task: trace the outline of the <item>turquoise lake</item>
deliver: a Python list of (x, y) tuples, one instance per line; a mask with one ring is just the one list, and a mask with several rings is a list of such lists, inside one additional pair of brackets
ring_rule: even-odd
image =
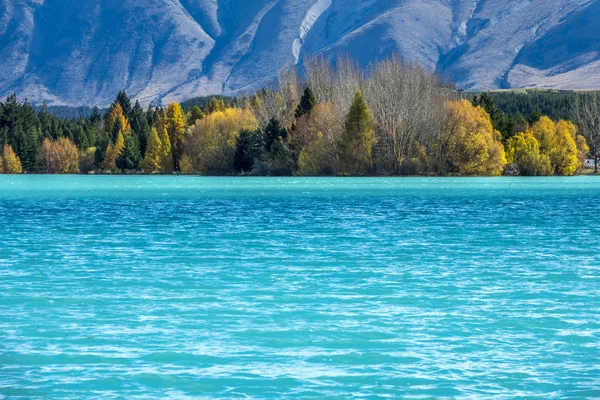
[(0, 399), (180, 399), (203, 398), (313, 399), (381, 398), (428, 399), (600, 399), (600, 177), (548, 178), (372, 178), (358, 179), (57, 176), (0, 176)]

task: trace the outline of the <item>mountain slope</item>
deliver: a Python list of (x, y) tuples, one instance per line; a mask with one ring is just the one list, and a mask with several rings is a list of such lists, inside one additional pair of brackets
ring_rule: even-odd
[(248, 92), (273, 81), (281, 67), (299, 62), (308, 54), (348, 54), (364, 65), (395, 53), (451, 78), (458, 86), (467, 89), (486, 89), (534, 86), (581, 89), (600, 87), (600, 34), (596, 28), (600, 22), (600, 0), (380, 0), (0, 0), (0, 96), (14, 92), (35, 102), (47, 101), (56, 104), (108, 104), (118, 90), (125, 88), (129, 93), (145, 102), (163, 103), (204, 94)]

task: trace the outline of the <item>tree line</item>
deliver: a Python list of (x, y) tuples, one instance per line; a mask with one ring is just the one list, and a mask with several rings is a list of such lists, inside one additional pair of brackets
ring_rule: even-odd
[(37, 112), (28, 102), (20, 103), (14, 94), (0, 104), (0, 173), (122, 173), (228, 175), (236, 174), (330, 176), (409, 175), (572, 175), (581, 170), (588, 155), (598, 159), (600, 127), (600, 98), (596, 93), (578, 94), (569, 111), (572, 121), (539, 115), (517, 121), (500, 109), (489, 94), (484, 93), (469, 100), (418, 65), (391, 58), (361, 70), (351, 60), (340, 58), (334, 63), (322, 57), (306, 60), (302, 78), (296, 68), (282, 71), (276, 86), (263, 89), (250, 96), (231, 98), (218, 97), (193, 99), (182, 105), (174, 102), (165, 107), (143, 107), (121, 90), (105, 113), (94, 107), (89, 117), (61, 119), (43, 107)]

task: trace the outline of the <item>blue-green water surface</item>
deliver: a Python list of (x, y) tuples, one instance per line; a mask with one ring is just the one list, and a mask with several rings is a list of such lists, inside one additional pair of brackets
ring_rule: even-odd
[(63, 399), (313, 398), (498, 399), (573, 399), (600, 398), (600, 178), (394, 179), (354, 179), (55, 176), (0, 176), (0, 399)]

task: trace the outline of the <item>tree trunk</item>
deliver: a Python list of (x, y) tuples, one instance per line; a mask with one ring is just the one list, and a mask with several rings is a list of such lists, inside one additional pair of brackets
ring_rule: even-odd
[(594, 159), (595, 163), (594, 168), (595, 174), (598, 174), (598, 166), (600, 158), (598, 153), (597, 151), (594, 155)]

